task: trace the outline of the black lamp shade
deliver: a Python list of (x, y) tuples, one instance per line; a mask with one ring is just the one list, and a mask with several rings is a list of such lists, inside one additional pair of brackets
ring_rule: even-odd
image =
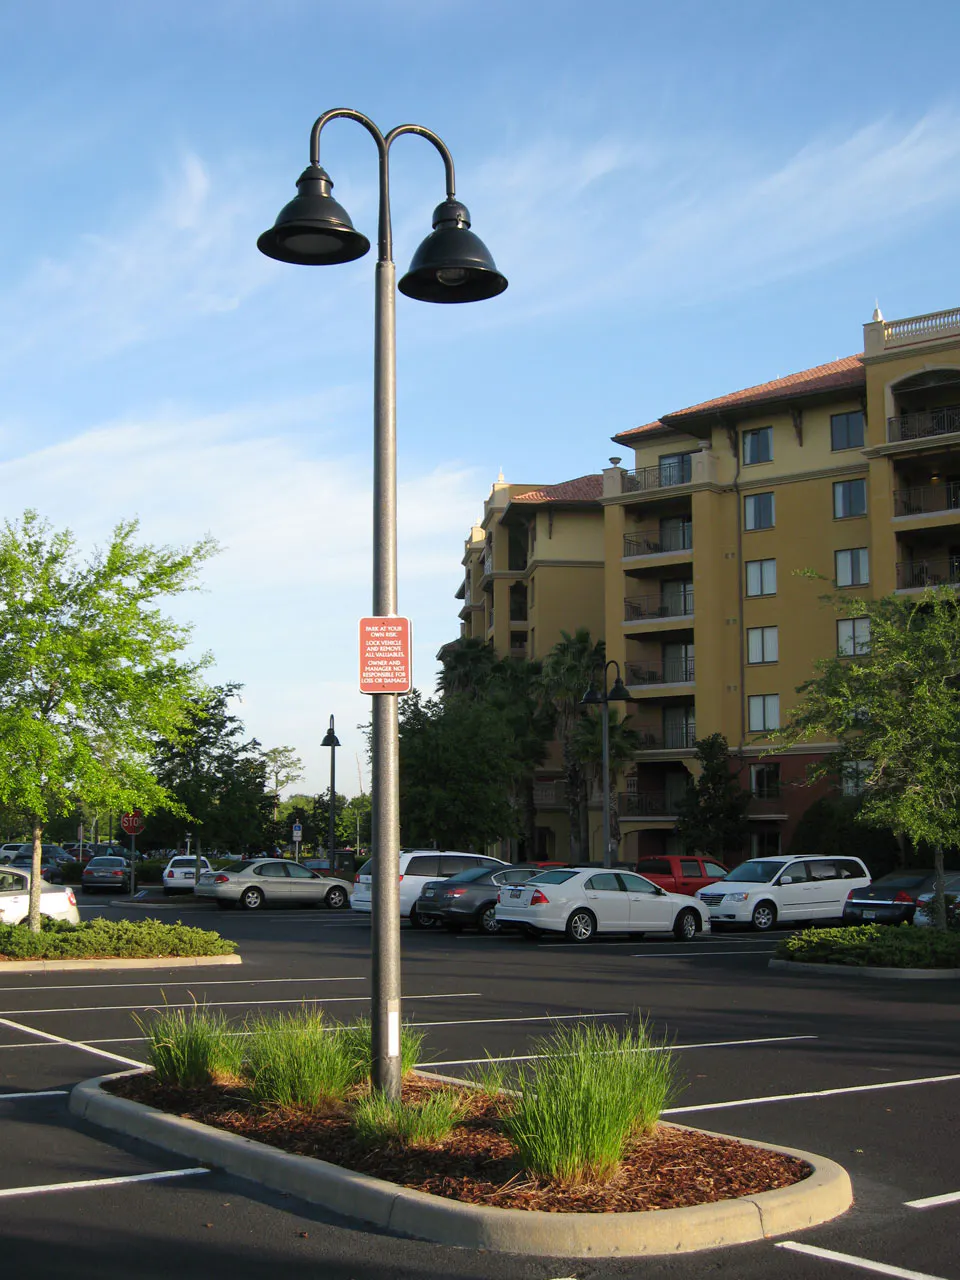
[(321, 743), (321, 747), (338, 747), (341, 745), (333, 730), (329, 728)]
[(603, 696), (592, 684), (581, 699), (580, 705), (585, 706), (598, 705), (602, 705), (604, 701)]
[(354, 229), (350, 217), (331, 194), (333, 183), (321, 167), (310, 164), (297, 181), (298, 195), (280, 211), (273, 228), (263, 233), (257, 241), (258, 249), (267, 256), (280, 261), (303, 265), (324, 265), (352, 261), (364, 255), (370, 248), (369, 240)]
[(469, 213), (465, 206), (457, 200), (449, 198), (438, 206), (433, 215), (433, 231), (422, 243), (414, 255), (409, 270), (398, 283), (399, 292), (418, 300), (437, 303), (473, 302), (496, 296), (507, 288), (507, 280), (497, 269), (490, 253), (481, 240), (471, 231)]
[(629, 701), (635, 701), (618, 674), (614, 683), (607, 696), (607, 702), (618, 701), (624, 702)]

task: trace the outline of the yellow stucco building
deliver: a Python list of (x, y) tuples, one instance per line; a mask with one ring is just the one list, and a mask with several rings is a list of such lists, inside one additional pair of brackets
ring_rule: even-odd
[[(785, 722), (816, 657), (859, 652), (870, 642), (863, 623), (819, 602), (825, 591), (871, 596), (914, 591), (938, 582), (960, 583), (960, 308), (891, 322), (877, 314), (864, 328), (863, 352), (668, 414), (613, 437), (633, 458), (613, 460), (601, 475), (552, 486), (496, 485), (467, 544), (462, 633), (491, 639), (499, 653), (542, 657), (564, 630), (586, 625), (619, 663), (635, 703), (629, 716), (643, 743), (620, 785), (621, 859), (675, 850), (674, 813), (693, 766), (693, 739), (720, 731), (743, 759), (742, 783), (753, 791), (744, 857), (786, 849), (799, 815), (823, 789), (800, 786), (812, 753), (830, 750), (827, 742), (760, 759), (771, 732)], [(542, 853), (565, 850), (565, 813), (544, 810)], [(599, 804), (591, 815), (591, 855), (600, 858)], [(811, 569), (827, 582), (797, 575)]]

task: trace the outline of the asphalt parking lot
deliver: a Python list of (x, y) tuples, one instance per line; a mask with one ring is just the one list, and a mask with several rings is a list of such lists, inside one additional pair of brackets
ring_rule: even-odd
[[(329, 1280), (600, 1277), (824, 1278), (876, 1274), (934, 1280), (960, 1280), (960, 1155), (955, 1133), (960, 1091), (960, 1015), (952, 983), (862, 984), (851, 978), (793, 977), (766, 969), (776, 938), (736, 932), (679, 944), (671, 938), (575, 944), (403, 930), (404, 1015), (426, 1031), (422, 1065), (459, 1076), (488, 1054), (521, 1066), (537, 1039), (559, 1023), (587, 1016), (615, 1021), (641, 1013), (676, 1043), (685, 1085), (671, 1112), (676, 1119), (721, 1132), (806, 1148), (840, 1161), (853, 1177), (856, 1206), (839, 1220), (777, 1241), (667, 1259), (537, 1260), (453, 1249), (366, 1231), (313, 1207), (78, 1123), (67, 1114), (67, 1090), (80, 1080), (141, 1060), (142, 1044), (132, 1016), (157, 1005), (207, 1001), (238, 1021), (252, 1009), (277, 1010), (315, 1001), (342, 1021), (366, 1010), (369, 997), (369, 925), (349, 912), (291, 910), (252, 915), (215, 912), (188, 902), (156, 915), (220, 929), (240, 942), (242, 968), (0, 976), (0, 1230), (11, 1275), (205, 1278), (226, 1271), (239, 1278), (323, 1276)], [(100, 903), (83, 913), (127, 914)]]

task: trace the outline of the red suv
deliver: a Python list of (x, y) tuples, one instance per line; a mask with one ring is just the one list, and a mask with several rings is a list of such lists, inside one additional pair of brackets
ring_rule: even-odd
[(635, 866), (636, 872), (667, 891), (693, 896), (698, 890), (726, 876), (730, 869), (715, 860), (692, 854), (688, 855), (666, 855), (639, 859)]

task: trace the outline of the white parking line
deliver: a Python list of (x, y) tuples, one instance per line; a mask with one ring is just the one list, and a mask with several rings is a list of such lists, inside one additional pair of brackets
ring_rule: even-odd
[(776, 948), (736, 948), (725, 948), (709, 950), (699, 947), (695, 950), (683, 952), (676, 951), (666, 952), (650, 952), (632, 953), (631, 958), (686, 958), (711, 957), (733, 955), (767, 955), (775, 953)]
[(133, 1067), (142, 1067), (147, 1065), (141, 1061), (128, 1058), (105, 1050), (99, 1049), (81, 1041), (72, 1040), (41, 1031), (26, 1025), (22, 1024), (0, 1017), (0, 1025), (4, 1025), (24, 1033), (33, 1035), (42, 1039), (71, 1047)]
[(923, 1209), (960, 1202), (960, 1192), (953, 1192), (905, 1202), (906, 1207), (911, 1207), (917, 1209)]
[(0, 1093), (0, 1102), (19, 1099), (41, 1098), (53, 1096), (66, 1096), (71, 1091), (63, 1089), (52, 1089), (50, 1090), (42, 1090), (22, 1092), (6, 1093)]
[[(163, 987), (161, 988), (230, 985), (248, 985), (252, 986), (281, 983), (312, 982), (348, 982), (367, 981), (367, 976), (344, 976), (346, 977), (272, 978), (251, 978), (224, 980), (199, 980), (170, 982), (156, 979), (142, 982), (98, 983), (43, 985), (43, 991), (105, 989)], [(0, 993), (7, 992), (33, 994), (35, 989), (23, 987), (0, 987)]]
[[(191, 1009), (195, 1007), (195, 1002), (181, 1004), (165, 1003), (161, 1005), (153, 1003), (116, 1006), (85, 1006), (4, 1010), (3, 1014), (12, 1013), (20, 1016), (29, 1015), (63, 1014), (96, 1012), (165, 1009)], [(292, 999), (217, 1001), (216, 1008), (224, 1008), (234, 1006), (248, 1007), (252, 1005), (325, 1004), (354, 1002), (370, 1002), (371, 996), (337, 997), (304, 996)], [(463, 998), (478, 998), (484, 993), (474, 992), (459, 992), (422, 995), (406, 995), (403, 1001)], [(0, 1024), (5, 1021), (0, 1015)]]
[(859, 1257), (796, 1242), (777, 1242), (776, 1247), (786, 1249), (790, 1251), (838, 1263), (901, 1280), (945, 1280), (932, 1274), (902, 1268)]
[(770, 1095), (668, 1109), (663, 1114), (675, 1115), (761, 1104), (866, 1092), (960, 1080), (960, 1073), (819, 1090), (776, 1095)]
[(153, 1173), (112, 1177), (14, 1188), (0, 1189), (0, 1198), (9, 1198), (78, 1189), (86, 1189), (191, 1176), (210, 1173), (209, 1169), (205, 1167), (161, 1171)]
[[(696, 1049), (789, 1042), (818, 1039), (817, 1035), (797, 1035), (685, 1044), (676, 1044), (668, 1047), (678, 1051)], [(479, 1058), (423, 1063), (417, 1065), (427, 1068), (456, 1066), (490, 1062), (526, 1062), (556, 1056), (551, 1054), (532, 1054), (530, 1055), (510, 1055), (499, 1057), (486, 1056)]]

